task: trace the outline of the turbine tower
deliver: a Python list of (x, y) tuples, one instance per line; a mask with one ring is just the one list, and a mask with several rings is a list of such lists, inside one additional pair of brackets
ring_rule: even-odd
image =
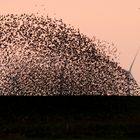
[[(138, 51), (137, 51), (135, 56), (132, 62), (128, 71), (127, 70), (128, 74), (128, 96), (132, 95), (131, 94), (130, 89), (130, 80), (133, 79), (136, 81), (131, 73), (133, 65), (134, 65), (136, 58), (140, 50), (140, 49), (139, 47)], [(138, 86), (139, 86), (139, 85), (138, 84)]]

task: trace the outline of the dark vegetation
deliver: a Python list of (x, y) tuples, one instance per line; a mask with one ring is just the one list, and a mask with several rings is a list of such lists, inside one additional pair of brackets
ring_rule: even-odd
[(0, 113), (1, 111), (0, 120), (0, 138), (4, 138), (4, 139), (8, 138), (12, 139), (19, 138), (17, 139), (28, 138), (42, 138), (40, 139), (46, 138), (53, 139), (64, 138), (75, 139), (73, 138), (82, 139), (104, 138), (109, 139), (116, 139), (114, 138), (122, 139), (133, 138), (131, 139), (140, 138), (140, 105), (139, 98), (134, 98), (114, 97), (110, 98), (104, 97), (58, 97), (47, 97), (42, 98), (38, 97), (34, 98), (15, 98), (17, 99), (7, 97), (7, 98), (1, 100), (0, 105)]
[(129, 88), (128, 88), (128, 77), (129, 73), (120, 67), (109, 55), (110, 52), (104, 50), (108, 46), (101, 41), (93, 40), (82, 34), (79, 30), (75, 30), (73, 27), (69, 27), (60, 20), (53, 20), (48, 17), (38, 17), (32, 14), (33, 15), (22, 14), (24, 15), (9, 15), (1, 15), (0, 18), (0, 95), (21, 95), (26, 96), (45, 95), (43, 96), (49, 95), (53, 96), (58, 95), (128, 95), (128, 91), (130, 87), (131, 95), (139, 95), (139, 90), (136, 82), (131, 78)]

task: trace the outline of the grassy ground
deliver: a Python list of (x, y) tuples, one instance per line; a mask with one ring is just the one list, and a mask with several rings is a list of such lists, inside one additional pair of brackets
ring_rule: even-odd
[[(73, 139), (62, 138), (60, 139), (48, 139), (47, 137), (47, 140), (140, 140), (137, 138), (138, 139), (134, 138), (136, 139), (130, 138), (121, 138), (117, 139), (119, 138), (116, 139), (112, 138), (113, 139), (101, 138), (88, 138), (84, 139), (86, 138), (82, 139), (77, 139), (79, 138)], [(16, 139), (12, 139), (15, 140), (46, 140), (46, 138), (14, 138)], [(5, 140), (11, 140), (11, 138), (7, 139)], [(2, 139), (0, 140), (4, 140), (6, 139)]]
[(70, 140), (76, 139), (79, 140), (91, 140), (89, 139), (96, 140), (105, 140), (107, 139), (112, 140), (116, 139), (123, 140), (127, 140), (131, 139), (136, 140), (140, 138), (140, 104), (139, 99), (129, 98), (117, 98), (113, 99), (108, 98), (102, 99), (93, 98), (89, 98), (82, 100), (80, 98), (74, 99), (68, 98), (62, 99), (56, 98), (56, 100), (53, 98), (45, 99), (38, 99), (36, 100), (27, 98), (20, 100), (19, 97), (17, 101), (6, 99), (5, 103), (0, 102), (0, 113), (1, 111), (0, 120), (0, 138), (5, 139), (17, 139), (21, 140), (35, 138), (39, 138), (40, 140), (49, 139), (51, 140), (58, 139), (62, 140), (66, 138)]

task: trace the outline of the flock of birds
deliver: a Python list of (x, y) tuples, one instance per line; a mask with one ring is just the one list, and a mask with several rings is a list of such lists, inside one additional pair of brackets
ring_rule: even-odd
[(95, 40), (93, 40), (84, 35), (77, 30), (70, 26), (68, 26), (61, 20), (54, 19), (53, 21), (50, 17), (37, 16), (33, 14), (29, 15), (25, 14), (19, 15), (8, 14), (10, 15), (1, 15), (0, 18), (0, 95), (6, 95), (13, 96), (11, 95), (34, 96), (40, 96), (75, 95), (75, 96), (82, 95), (114, 95), (118, 96), (123, 95), (123, 96), (132, 95), (140, 95), (140, 90), (135, 80), (131, 77), (129, 72), (123, 69), (119, 66), (117, 62), (113, 61), (107, 54), (107, 52), (102, 48), (107, 46), (105, 44), (104, 46)]

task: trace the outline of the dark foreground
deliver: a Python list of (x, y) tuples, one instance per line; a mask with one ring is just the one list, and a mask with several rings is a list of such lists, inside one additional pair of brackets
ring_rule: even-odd
[(23, 97), (25, 98), (17, 97), (1, 97), (0, 104), (0, 139), (15, 139), (28, 140), (35, 138), (39, 138), (36, 140), (51, 139), (49, 140), (58, 139), (62, 140), (66, 139), (73, 140), (78, 139), (91, 140), (89, 139), (98, 140), (103, 140), (105, 139), (114, 140), (119, 138), (121, 140), (136, 140), (140, 138), (140, 102), (139, 98), (133, 97)]

